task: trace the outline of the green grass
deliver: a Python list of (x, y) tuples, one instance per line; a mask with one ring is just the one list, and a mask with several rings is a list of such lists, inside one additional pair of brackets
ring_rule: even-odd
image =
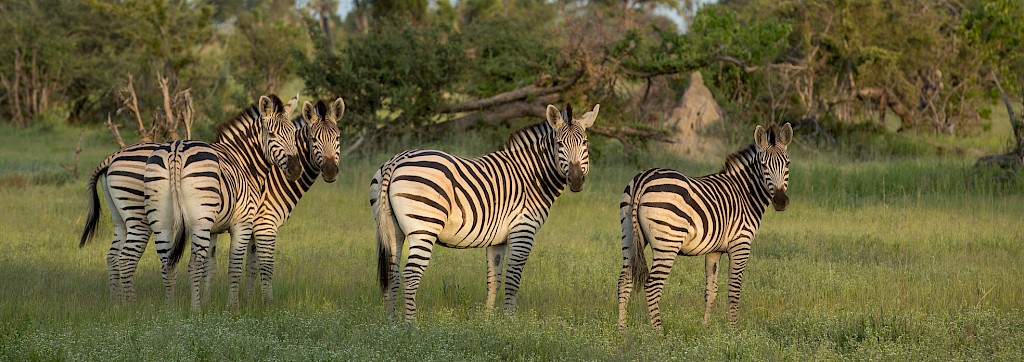
[[(630, 307), (629, 330), (617, 333), (615, 289), (621, 260), (617, 206), (621, 191), (633, 173), (650, 166), (673, 167), (695, 175), (716, 171), (721, 164), (680, 160), (655, 152), (630, 158), (619, 156), (614, 145), (602, 144), (583, 193), (567, 193), (557, 202), (527, 264), (516, 316), (482, 316), (485, 293), (483, 250), (437, 249), (420, 288), (420, 321), (413, 325), (387, 322), (376, 282), (374, 228), (365, 193), (371, 173), (399, 147), (344, 160), (338, 182), (316, 184), (280, 232), (273, 303), (243, 300), (243, 314), (232, 316), (227, 307), (226, 259), (220, 257), (212, 304), (203, 315), (191, 317), (184, 297), (167, 307), (153, 250), (144, 255), (138, 278), (140, 303), (122, 308), (109, 305), (104, 257), (110, 239), (110, 219), (101, 220), (98, 238), (80, 250), (76, 246), (86, 212), (85, 174), (114, 148), (102, 129), (86, 131), (79, 178), (65, 175), (79, 135), (75, 130), (26, 131), (7, 128), (0, 135), (0, 300), (0, 360), (245, 360), (767, 360), (879, 359), (884, 360), (1018, 360), (1024, 357), (1024, 283), (1021, 279), (1024, 191), (1020, 178), (996, 182), (990, 173), (973, 169), (969, 158), (902, 158), (895, 160), (852, 161), (840, 155), (793, 152), (789, 210), (767, 212), (745, 275), (739, 327), (730, 328), (726, 321), (725, 274), (711, 325), (703, 328), (703, 259), (679, 258), (663, 298), (664, 335), (650, 331), (638, 296)], [(504, 136), (479, 136), (410, 146), (439, 147), (470, 155), (490, 148)], [(185, 296), (183, 272), (179, 272), (179, 296)]]

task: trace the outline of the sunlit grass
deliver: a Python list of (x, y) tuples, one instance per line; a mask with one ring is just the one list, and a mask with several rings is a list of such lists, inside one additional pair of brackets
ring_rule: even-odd
[[(639, 296), (633, 296), (627, 332), (615, 332), (616, 304), (615, 289), (621, 261), (617, 205), (623, 186), (635, 172), (650, 166), (668, 166), (696, 175), (718, 170), (720, 162), (681, 161), (657, 152), (628, 158), (611, 151), (598, 155), (583, 192), (563, 194), (540, 234), (527, 264), (516, 316), (482, 316), (485, 293), (483, 250), (437, 249), (420, 288), (420, 321), (414, 325), (387, 322), (377, 286), (373, 221), (367, 201), (367, 184), (374, 170), (396, 148), (343, 161), (342, 174), (334, 184), (317, 183), (281, 231), (277, 248), (274, 300), (268, 304), (243, 298), (242, 315), (232, 315), (227, 306), (226, 261), (221, 253), (212, 304), (203, 315), (191, 317), (184, 297), (167, 307), (153, 250), (145, 253), (138, 277), (140, 302), (126, 307), (111, 306), (107, 293), (105, 255), (111, 233), (109, 219), (102, 219), (97, 239), (81, 250), (76, 247), (86, 212), (85, 177), (58, 183), (28, 182), (18, 186), (0, 185), (0, 281), (0, 360), (123, 360), (127, 359), (208, 360), (643, 360), (774, 359), (993, 360), (1020, 359), (1024, 352), (1024, 283), (1021, 278), (1024, 195), (1019, 178), (1001, 182), (971, 167), (971, 159), (935, 158), (859, 162), (832, 155), (807, 156), (793, 150), (791, 205), (786, 212), (767, 212), (745, 275), (739, 327), (731, 329), (726, 322), (725, 271), (711, 325), (703, 328), (703, 257), (681, 257), (674, 266), (663, 301), (665, 335), (650, 332)], [(0, 179), (19, 171), (30, 177), (56, 166), (74, 147), (78, 132), (57, 131), (56, 135), (0, 136)], [(113, 149), (101, 134), (87, 134), (81, 164), (86, 173)], [(502, 137), (472, 138), (456, 145), (430, 144), (470, 155), (494, 148), (487, 145)], [(179, 297), (185, 296), (183, 265), (179, 267)]]

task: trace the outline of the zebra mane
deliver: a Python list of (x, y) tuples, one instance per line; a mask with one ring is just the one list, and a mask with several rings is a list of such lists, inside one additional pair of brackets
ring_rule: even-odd
[[(244, 134), (245, 131), (251, 129), (260, 129), (261, 125), (259, 121), (262, 116), (257, 102), (251, 104), (234, 116), (218, 125), (216, 128), (217, 134), (217, 141), (219, 142), (228, 140), (233, 133), (240, 133)], [(284, 109), (283, 103), (277, 95), (272, 94), (267, 97), (273, 102), (275, 109)]]
[(727, 156), (722, 172), (726, 172), (729, 170), (746, 168), (748, 165), (756, 161), (757, 153), (756, 146), (755, 144), (751, 144), (743, 149)]
[(553, 133), (553, 129), (551, 127), (545, 120), (541, 122), (526, 126), (517, 130), (512, 133), (504, 144), (503, 149), (512, 149), (522, 145), (534, 143), (536, 139), (541, 139)]

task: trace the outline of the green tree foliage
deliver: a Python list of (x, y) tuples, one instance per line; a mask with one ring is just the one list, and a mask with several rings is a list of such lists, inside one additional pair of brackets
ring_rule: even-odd
[(75, 12), (88, 10), (77, 4), (59, 0), (23, 1), (0, 4), (0, 34), (4, 34), (4, 40), (0, 42), (0, 53), (3, 58), (0, 62), (0, 116), (17, 125), (24, 126), (50, 109), (60, 98), (61, 93), (69, 88), (73, 90), (82, 85), (65, 83), (66, 78), (82, 71), (80, 67), (68, 60), (76, 56), (75, 51), (78, 45), (89, 47), (88, 41), (72, 36), (72, 29), (76, 28), (78, 22), (74, 17)]
[(269, 15), (270, 7), (256, 8), (238, 15), (234, 35), (228, 39), (228, 56), (231, 61), (230, 67), (234, 80), (241, 85), (242, 91), (236, 98), (235, 104), (241, 106), (250, 103), (261, 95), (278, 92), (286, 81), (290, 79), (295, 68), (293, 63), (295, 54), (303, 51), (303, 44), (300, 40), (306, 38), (303, 29), (295, 24), (299, 19), (281, 16), (275, 18)]
[(1020, 52), (1009, 51), (1024, 38), (1019, 19), (1024, 15), (1019, 0), (979, 0), (960, 2), (873, 0), (843, 0), (812, 2), (789, 0), (724, 1), (722, 6), (734, 9), (746, 22), (779, 19), (794, 24), (787, 51), (777, 60), (797, 65), (803, 68), (778, 73), (780, 84), (799, 101), (794, 104), (796, 113), (812, 119), (831, 119), (847, 122), (873, 117), (882, 118), (888, 110), (900, 117), (903, 130), (927, 130), (953, 134), (969, 133), (979, 128), (993, 98), (987, 96), (992, 88), (989, 69), (1008, 71), (1009, 64), (1019, 64)]
[(316, 94), (345, 97), (347, 107), (346, 122), (361, 131), (370, 130), (385, 126), (398, 130), (413, 130), (432, 123), (447, 89), (458, 79), (464, 57), (461, 51), (460, 39), (441, 27), (421, 28), (402, 26), (396, 22), (383, 21), (377, 23), (375, 29), (364, 36), (354, 37), (349, 40), (342, 51), (335, 53), (326, 48), (326, 42), (315, 25), (309, 27), (316, 35), (314, 57), (299, 68), (299, 74), (305, 79), (307, 88)]

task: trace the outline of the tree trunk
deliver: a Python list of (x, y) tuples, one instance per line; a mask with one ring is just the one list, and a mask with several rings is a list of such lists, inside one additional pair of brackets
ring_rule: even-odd
[[(1006, 153), (998, 155), (990, 155), (979, 158), (976, 163), (976, 166), (985, 165), (997, 165), (1002, 168), (1011, 171), (1015, 171), (1024, 165), (1024, 121), (1015, 113), (1011, 102), (994, 71), (992, 71), (991, 75), (997, 87), (1000, 92), (1001, 98), (1006, 108), (1012, 128), (1015, 139), (1015, 145), (1014, 149)], [(1022, 80), (1022, 86), (1024, 86), (1024, 80)]]

